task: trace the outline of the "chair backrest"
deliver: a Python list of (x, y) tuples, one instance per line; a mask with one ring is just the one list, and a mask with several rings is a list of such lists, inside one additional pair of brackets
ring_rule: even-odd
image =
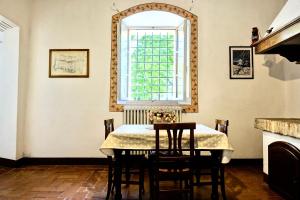
[[(166, 153), (171, 156), (181, 156), (183, 151), (189, 151), (191, 156), (195, 155), (194, 154), (194, 130), (196, 127), (196, 123), (163, 123), (159, 124), (154, 124), (154, 129), (156, 132), (156, 142), (155, 151), (157, 155), (161, 154), (158, 152), (163, 151)], [(160, 146), (159, 142), (161, 130), (166, 130), (168, 135), (168, 149), (161, 149)], [(189, 148), (182, 148), (182, 142), (183, 130), (189, 130)]]
[(215, 121), (215, 130), (225, 133), (227, 136), (228, 132), (229, 120), (225, 120), (217, 119)]
[(106, 139), (110, 132), (114, 131), (114, 119), (106, 119), (108, 120), (104, 120), (105, 132), (105, 139)]

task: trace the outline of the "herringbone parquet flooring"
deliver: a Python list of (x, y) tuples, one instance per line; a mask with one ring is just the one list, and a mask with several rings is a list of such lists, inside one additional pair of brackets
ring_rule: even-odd
[[(105, 199), (107, 186), (106, 184), (107, 176), (107, 171), (106, 166), (59, 166), (55, 165), (47, 166), (28, 166), (12, 169), (0, 167), (0, 200), (52, 200), (56, 199), (71, 200), (81, 200), (85, 199), (96, 200), (100, 200)], [(277, 194), (270, 190), (268, 186), (263, 181), (262, 173), (260, 167), (254, 166), (228, 166), (226, 170), (226, 184), (227, 196), (229, 200), (283, 200)], [(138, 186), (122, 186), (122, 191), (123, 199), (138, 199)], [(210, 200), (210, 186), (195, 188), (195, 199)], [(143, 199), (149, 199), (148, 178), (146, 176), (146, 192)], [(167, 196), (163, 199), (179, 199), (178, 195), (176, 196)]]

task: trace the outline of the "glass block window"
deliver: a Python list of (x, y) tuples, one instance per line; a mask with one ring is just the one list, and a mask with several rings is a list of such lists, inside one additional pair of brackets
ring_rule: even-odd
[(119, 49), (118, 82), (120, 86), (118, 92), (118, 103), (123, 104), (141, 102), (145, 104), (149, 104), (156, 102), (169, 104), (171, 102), (186, 104), (190, 103), (190, 90), (189, 55), (188, 47), (189, 39), (187, 36), (189, 27), (187, 21), (185, 20), (177, 26), (163, 26), (151, 27), (129, 26), (125, 23), (119, 27), (120, 35), (119, 42), (120, 46)]
[(176, 77), (176, 65), (175, 61), (176, 43), (176, 30), (129, 30), (129, 65), (128, 72), (129, 76), (128, 81), (128, 99), (137, 101), (144, 100), (148, 101), (163, 100), (177, 100)]

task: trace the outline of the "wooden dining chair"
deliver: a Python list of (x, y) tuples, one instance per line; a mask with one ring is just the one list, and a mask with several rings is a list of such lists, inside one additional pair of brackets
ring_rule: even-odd
[[(110, 194), (113, 188), (113, 175), (114, 161), (112, 156), (107, 156), (108, 164), (108, 183), (106, 199), (108, 200), (110, 196)], [(106, 119), (108, 120), (104, 120), (105, 132), (105, 140), (111, 132), (114, 131), (114, 119)]]
[[(125, 163), (124, 164), (125, 168), (126, 169), (122, 170), (122, 175), (124, 172), (126, 179), (121, 181), (122, 184), (131, 185), (129, 184), (139, 185), (139, 199), (142, 199), (142, 194), (144, 191), (144, 169), (145, 157), (141, 155), (130, 155), (128, 152), (130, 151), (126, 151), (123, 159)], [(107, 156), (108, 162), (108, 183), (106, 199), (107, 200), (109, 199), (110, 195), (114, 188), (114, 167), (115, 161), (113, 157), (111, 156)], [(114, 131), (114, 120), (112, 119), (106, 119), (108, 120), (104, 120), (105, 132), (105, 140), (111, 132)], [(135, 162), (138, 163), (138, 172), (135, 171), (131, 169), (132, 165), (131, 166), (131, 162)], [(139, 180), (137, 181), (130, 180), (130, 176), (133, 174), (137, 174), (137, 172), (139, 176)]]
[(215, 122), (215, 130), (217, 130), (226, 134), (227, 136), (228, 134), (228, 132), (229, 120), (216, 119)]
[[(195, 165), (195, 171), (196, 181), (195, 185), (211, 185), (213, 181), (201, 181), (201, 176), (206, 175), (212, 176), (212, 169), (211, 171), (212, 165), (211, 156), (205, 155), (201, 155), (201, 151), (197, 150), (195, 150), (197, 159), (194, 159), (197, 161)], [(220, 185), (223, 200), (226, 200), (225, 181), (225, 165), (221, 163), (219, 167), (218, 178), (218, 185)], [(215, 122), (215, 130), (222, 132), (228, 135), (228, 132), (229, 120), (216, 119)]]
[[(196, 123), (169, 123), (167, 124), (154, 124), (155, 134), (155, 151), (150, 154), (149, 159), (149, 169), (150, 191), (150, 195), (151, 199), (158, 200), (160, 192), (178, 192), (182, 193), (189, 194), (190, 199), (193, 199), (193, 177), (192, 160), (194, 156), (194, 130), (196, 127)], [(171, 189), (164, 190), (159, 183), (163, 181), (179, 181), (180, 185)], [(167, 134), (168, 139), (166, 148), (161, 147), (160, 143), (160, 139), (164, 133)], [(189, 140), (187, 148), (182, 142), (185, 134), (189, 134), (188, 135)], [(185, 187), (182, 186), (182, 180), (185, 184)], [(188, 131), (182, 132), (185, 130), (190, 130)]]

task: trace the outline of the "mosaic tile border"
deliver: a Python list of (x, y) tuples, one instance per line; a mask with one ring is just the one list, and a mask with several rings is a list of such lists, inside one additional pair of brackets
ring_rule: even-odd
[(121, 19), (140, 12), (154, 10), (165, 11), (169, 12), (174, 13), (190, 20), (191, 24), (191, 36), (190, 53), (191, 87), (191, 105), (183, 105), (181, 106), (184, 112), (194, 113), (198, 112), (198, 20), (197, 16), (184, 9), (173, 5), (161, 3), (146, 3), (129, 8), (112, 16), (112, 22), (111, 45), (111, 60), (110, 79), (111, 77), (110, 86), (110, 90), (109, 111), (114, 112), (122, 112), (124, 109), (123, 105), (117, 103), (118, 91), (118, 75), (117, 77), (118, 69), (118, 62), (117, 29), (117, 25)]

